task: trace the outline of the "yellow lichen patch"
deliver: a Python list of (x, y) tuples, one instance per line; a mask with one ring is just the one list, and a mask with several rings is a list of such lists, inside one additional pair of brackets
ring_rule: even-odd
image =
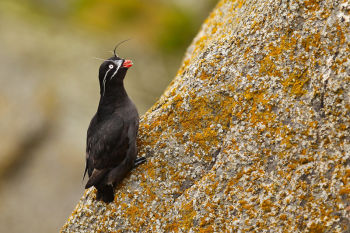
[(238, 202), (241, 206), (242, 208), (247, 210), (251, 209), (253, 205), (249, 204), (248, 203), (246, 200), (239, 200)]
[(297, 38), (296, 40), (297, 35), (288, 36), (286, 35), (282, 35), (279, 42), (276, 46), (272, 43), (265, 47), (264, 50), (269, 51), (265, 57), (260, 61), (260, 66), (259, 73), (262, 75), (267, 75), (280, 77), (282, 74), (281, 70), (277, 68), (276, 64), (275, 63), (283, 59), (285, 59), (282, 55), (286, 52), (290, 52), (296, 47), (297, 43)]
[(271, 201), (272, 200), (264, 200), (261, 204), (261, 208), (266, 212), (270, 212), (271, 210), (271, 208), (273, 205)]
[[(183, 103), (183, 99), (179, 97), (175, 97), (174, 100), (175, 105), (177, 106), (178, 112), (173, 112), (170, 117), (177, 117), (179, 120), (179, 129), (186, 130), (189, 134), (191, 141), (198, 143), (200, 147), (205, 151), (208, 151), (212, 145), (217, 144), (219, 139), (217, 131), (212, 128), (210, 128), (210, 124), (207, 122), (215, 122), (216, 124), (220, 123), (224, 120), (226, 122), (222, 123), (223, 128), (226, 126), (229, 119), (222, 116), (228, 116), (231, 108), (230, 106), (230, 102), (226, 100), (226, 102), (220, 103), (220, 101), (214, 102), (209, 101), (208, 97), (202, 96), (191, 95), (187, 101), (189, 102), (192, 111), (181, 110), (181, 104)], [(175, 135), (183, 140), (183, 134), (175, 134)], [(219, 113), (213, 115), (213, 109), (219, 110)], [(191, 122), (198, 122), (198, 124), (194, 124)]]
[(340, 195), (344, 195), (345, 194), (350, 195), (350, 184), (347, 185), (342, 187), (339, 192)]
[[(292, 34), (290, 35), (292, 36), (283, 35), (281, 38), (280, 48), (282, 51), (286, 51), (293, 50), (296, 48), (297, 44), (297, 38), (300, 36)], [(273, 50), (272, 48), (271, 50)]]
[(148, 170), (146, 167), (147, 171), (146, 169), (148, 177), (152, 179), (155, 179), (156, 177), (155, 169), (152, 169), (151, 166), (152, 166), (151, 163), (147, 164), (148, 168)]
[(193, 208), (193, 204), (191, 203), (185, 203), (187, 204), (182, 205), (180, 212), (180, 217), (179, 221), (178, 219), (180, 226), (186, 230), (193, 226), (193, 220), (196, 215), (196, 212)]
[[(212, 129), (210, 128), (206, 128), (201, 131), (194, 134), (190, 139), (196, 142), (206, 151), (210, 148), (212, 144), (216, 144), (218, 140), (218, 133)], [(210, 144), (206, 144), (209, 140)]]
[(141, 216), (142, 205), (140, 202), (137, 206), (133, 205), (131, 205), (125, 209), (125, 214), (128, 215), (128, 219), (129, 217), (132, 222), (135, 222), (136, 218)]
[(326, 229), (325, 228), (323, 225), (324, 224), (316, 223), (312, 223), (310, 227), (309, 228), (309, 232), (312, 233), (321, 233), (325, 232)]
[(240, 8), (242, 7), (245, 2), (245, 0), (238, 0), (237, 3), (238, 3), (237, 7)]
[(249, 120), (252, 124), (254, 126), (258, 124), (261, 124), (265, 126), (270, 122), (274, 121), (276, 116), (274, 115), (276, 114), (271, 111), (272, 107), (270, 103), (269, 105), (269, 101), (274, 97), (266, 97), (264, 92), (263, 89), (259, 91), (250, 91), (250, 89), (247, 89), (244, 93), (243, 95), (246, 100), (249, 101), (250, 105), (246, 105), (249, 106), (249, 111), (248, 109), (244, 109), (248, 114), (248, 118)]
[(302, 44), (306, 52), (309, 52), (311, 48), (319, 48), (317, 47), (321, 46), (321, 35), (318, 33), (311, 35), (304, 39), (303, 40), (301, 44)]
[(210, 225), (206, 225), (205, 227), (201, 227), (198, 231), (200, 233), (209, 233), (214, 232), (214, 230), (212, 226)]
[(195, 46), (195, 52), (198, 51), (203, 50), (207, 44), (208, 36), (207, 37), (206, 35), (201, 37), (196, 41)]
[(283, 81), (282, 84), (284, 86), (285, 90), (289, 92), (292, 95), (296, 95), (294, 96), (299, 97), (303, 95), (307, 92), (305, 88), (306, 84), (308, 83), (310, 79), (307, 74), (306, 70), (304, 71), (299, 71), (295, 70), (290, 74), (288, 78)]
[(199, 77), (200, 79), (204, 81), (204, 80), (208, 79), (208, 75), (204, 72), (202, 72), (202, 73)]
[(304, 2), (304, 4), (307, 10), (308, 9), (310, 11), (315, 11), (319, 10), (319, 4), (320, 0), (308, 0)]
[(279, 76), (281, 76), (281, 72), (277, 69), (275, 64), (274, 62), (268, 54), (267, 57), (266, 55), (262, 61), (260, 61), (260, 68), (259, 73), (262, 75)]
[[(177, 73), (178, 76), (181, 75), (188, 66), (190, 62), (190, 59), (185, 59), (183, 62), (182, 66), (180, 68)], [(171, 87), (171, 84), (170, 85)]]

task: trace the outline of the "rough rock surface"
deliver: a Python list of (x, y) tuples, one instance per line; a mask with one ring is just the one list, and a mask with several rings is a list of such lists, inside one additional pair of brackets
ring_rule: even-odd
[(95, 188), (86, 192), (63, 228), (62, 232), (116, 232), (121, 231), (150, 232), (186, 232), (190, 231), (213, 232), (235, 231), (276, 232), (350, 232), (350, 58), (350, 2), (342, 0), (307, 0), (303, 1), (289, 0), (240, 0), (236, 1), (220, 1), (207, 20), (189, 48), (178, 74), (158, 102), (141, 119), (139, 143), (139, 156), (148, 156), (148, 162), (137, 169), (124, 181), (116, 191), (115, 202), (108, 205), (95, 201)]

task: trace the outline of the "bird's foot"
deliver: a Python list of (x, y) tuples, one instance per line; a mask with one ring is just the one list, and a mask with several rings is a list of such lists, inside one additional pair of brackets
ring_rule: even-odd
[(141, 158), (137, 158), (134, 163), (134, 168), (135, 168), (146, 161), (146, 158), (144, 157), (139, 157)]

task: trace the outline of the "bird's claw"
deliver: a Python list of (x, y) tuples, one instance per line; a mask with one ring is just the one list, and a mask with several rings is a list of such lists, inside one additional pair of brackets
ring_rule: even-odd
[(135, 168), (146, 161), (146, 158), (144, 157), (139, 157), (141, 158), (137, 158), (134, 163), (134, 168)]

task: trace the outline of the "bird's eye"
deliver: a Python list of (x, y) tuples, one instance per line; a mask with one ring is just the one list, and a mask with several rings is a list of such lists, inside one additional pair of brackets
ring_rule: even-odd
[(114, 67), (111, 63), (109, 66), (110, 70), (111, 69)]

